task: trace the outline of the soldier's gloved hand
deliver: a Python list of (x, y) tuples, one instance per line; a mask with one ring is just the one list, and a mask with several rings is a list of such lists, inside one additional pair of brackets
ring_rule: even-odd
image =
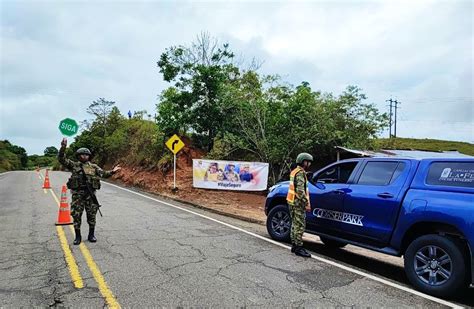
[(61, 147), (64, 148), (67, 146), (67, 139), (65, 138), (63, 138), (61, 142)]

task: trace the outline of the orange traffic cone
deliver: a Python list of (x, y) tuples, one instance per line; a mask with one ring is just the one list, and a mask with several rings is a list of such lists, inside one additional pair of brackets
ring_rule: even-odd
[(66, 186), (63, 186), (62, 189), (59, 209), (58, 220), (55, 225), (68, 225), (73, 224), (71, 217), (69, 206), (67, 199), (67, 195), (66, 194), (67, 190)]
[(51, 189), (49, 177), (48, 170), (46, 170), (45, 176), (45, 180), (43, 185), (43, 189)]

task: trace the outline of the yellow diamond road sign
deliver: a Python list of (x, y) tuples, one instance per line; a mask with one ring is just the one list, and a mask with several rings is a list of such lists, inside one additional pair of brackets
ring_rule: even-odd
[(166, 146), (170, 149), (170, 151), (176, 154), (185, 146), (184, 142), (175, 134), (166, 142)]

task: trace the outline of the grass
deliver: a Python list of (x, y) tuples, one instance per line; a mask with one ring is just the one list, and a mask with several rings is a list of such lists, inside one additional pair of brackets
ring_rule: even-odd
[(402, 138), (394, 138), (390, 139), (380, 139), (376, 140), (376, 149), (391, 149), (414, 150), (437, 151), (451, 151), (456, 150), (464, 154), (474, 156), (474, 144), (463, 142), (450, 141), (431, 139), (424, 139)]

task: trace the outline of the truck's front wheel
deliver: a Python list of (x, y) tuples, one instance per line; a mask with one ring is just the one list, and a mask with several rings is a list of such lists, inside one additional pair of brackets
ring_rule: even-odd
[(267, 217), (267, 223), (266, 221), (267, 230), (270, 236), (274, 239), (278, 241), (290, 242), (291, 220), (289, 210), (286, 205), (278, 205), (273, 208), (269, 213)]
[(404, 263), (405, 271), (410, 282), (418, 289), (428, 294), (443, 297), (452, 295), (464, 287), (465, 283), (467, 269), (461, 245), (456, 240), (441, 236), (432, 234), (416, 238), (408, 247), (404, 256)]

